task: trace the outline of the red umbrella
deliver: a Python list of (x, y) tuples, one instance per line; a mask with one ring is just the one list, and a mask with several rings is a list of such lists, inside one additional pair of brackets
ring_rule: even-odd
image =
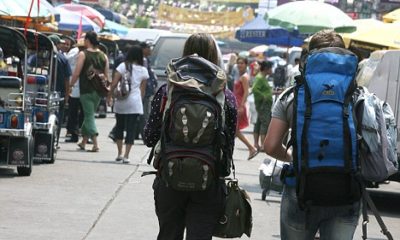
[(99, 12), (93, 8), (85, 5), (77, 4), (63, 4), (56, 7), (58, 7), (63, 8), (70, 11), (76, 12), (85, 16), (92, 20), (94, 22), (102, 28), (104, 27), (105, 23), (105, 17)]

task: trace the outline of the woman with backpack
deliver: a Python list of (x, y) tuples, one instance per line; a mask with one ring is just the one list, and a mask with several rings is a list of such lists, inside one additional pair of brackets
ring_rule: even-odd
[[(164, 174), (166, 168), (168, 169), (173, 162), (169, 160), (167, 166), (162, 165), (158, 169), (156, 177), (153, 184), (156, 214), (159, 222), (159, 229), (158, 240), (171, 239), (183, 239), (186, 228), (186, 239), (198, 239), (211, 240), (213, 232), (223, 211), (226, 186), (222, 178), (229, 174), (216, 171), (209, 185), (202, 190), (188, 191), (180, 190), (176, 190), (172, 184), (167, 185), (168, 177)], [(204, 65), (211, 65), (218, 70), (217, 79), (224, 79), (222, 86), (219, 90), (225, 97), (225, 132), (229, 147), (233, 150), (236, 127), (236, 117), (237, 113), (235, 103), (235, 98), (231, 91), (226, 88), (226, 76), (223, 70), (216, 66), (219, 62), (218, 49), (215, 41), (211, 35), (203, 33), (197, 33), (190, 36), (185, 43), (182, 59), (193, 56), (194, 53), (203, 58), (198, 61), (203, 61)], [(168, 102), (167, 84), (166, 84), (158, 90), (153, 99), (150, 115), (144, 130), (144, 142), (149, 147), (155, 147), (159, 141), (161, 136), (165, 136), (165, 131), (161, 132), (161, 128), (166, 128), (170, 126), (163, 123), (163, 111)], [(189, 133), (191, 129), (190, 120), (190, 116), (186, 117), (179, 116), (182, 121), (174, 121), (174, 123), (179, 124), (188, 122)], [(187, 75), (194, 75), (199, 73), (199, 69), (191, 74), (190, 71), (191, 67), (187, 67), (188, 71)], [(184, 107), (179, 110), (178, 115), (182, 112), (184, 116), (191, 113), (185, 111)], [(206, 127), (208, 123), (213, 122), (208, 118), (201, 124)], [(161, 158), (160, 162), (165, 164), (167, 160), (164, 154)], [(215, 138), (215, 136), (209, 136), (206, 132), (208, 129), (204, 131), (205, 138)], [(210, 161), (218, 156), (210, 156), (203, 161)], [(191, 145), (195, 146), (193, 136), (189, 136)], [(181, 166), (191, 157), (182, 158)], [(193, 151), (195, 147), (187, 147), (184, 151)], [(169, 112), (169, 108), (166, 108), (170, 115), (173, 111)], [(190, 90), (186, 90), (186, 93), (190, 94)], [(209, 166), (203, 165), (207, 170)], [(206, 114), (211, 117), (211, 112)], [(168, 71), (173, 71), (168, 67)], [(198, 172), (193, 172), (193, 174), (198, 174)], [(172, 78), (174, 74), (170, 74)], [(169, 87), (168, 91), (172, 91)]]
[[(127, 77), (129, 91), (126, 97), (117, 99), (114, 104), (114, 111), (116, 114), (116, 127), (115, 136), (118, 153), (115, 161), (121, 161), (124, 163), (130, 163), (129, 156), (131, 148), (134, 143), (135, 129), (137, 129), (137, 124), (139, 124), (139, 118), (143, 113), (143, 107), (142, 100), (145, 92), (146, 82), (149, 77), (148, 71), (143, 65), (143, 52), (140, 46), (135, 45), (128, 49), (125, 61), (120, 64), (116, 69), (113, 80), (111, 84), (111, 91), (107, 98), (107, 101), (110, 107), (112, 104), (112, 94), (118, 83), (123, 80), (122, 77)], [(125, 144), (125, 150), (124, 155), (122, 150), (123, 146), (124, 129), (126, 131)]]
[(83, 138), (81, 143), (77, 144), (80, 150), (84, 150), (89, 138), (93, 139), (93, 146), (90, 152), (98, 152), (99, 150), (97, 138), (98, 132), (95, 123), (95, 113), (100, 101), (100, 96), (96, 91), (89, 79), (87, 74), (91, 67), (92, 67), (102, 72), (106, 79), (108, 75), (109, 64), (107, 56), (99, 48), (99, 41), (97, 35), (94, 31), (86, 32), (84, 39), (85, 50), (80, 52), (78, 58), (77, 62), (70, 84), (71, 88), (69, 93), (79, 78), (80, 98), (84, 115), (84, 119), (81, 128)]

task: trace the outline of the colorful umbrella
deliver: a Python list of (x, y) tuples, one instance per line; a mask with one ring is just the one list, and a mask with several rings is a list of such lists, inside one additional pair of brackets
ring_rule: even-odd
[(258, 17), (245, 24), (236, 31), (235, 38), (243, 42), (255, 43), (260, 44), (272, 44), (284, 46), (301, 46), (303, 43), (303, 38), (300, 37), (297, 32), (290, 32), (280, 27), (272, 26), (268, 25), (262, 17)]
[(357, 36), (361, 34), (366, 31), (368, 31), (372, 28), (376, 29), (385, 24), (383, 22), (376, 19), (369, 18), (371, 19), (360, 19), (354, 20), (354, 24), (356, 25), (357, 29), (357, 30), (351, 33), (343, 33), (342, 36), (345, 43), (347, 47), (348, 47), (353, 36)]
[(115, 22), (109, 20), (105, 20), (105, 31), (110, 30), (108, 31), (119, 36), (125, 36), (128, 32), (129, 29), (126, 27), (122, 25)]
[(394, 22), (400, 20), (400, 8), (398, 9), (397, 9), (384, 15), (382, 18), (384, 22), (388, 22), (389, 23)]
[(390, 49), (400, 49), (400, 24), (394, 23), (383, 23), (376, 26), (372, 26), (367, 29), (356, 34), (351, 34), (350, 38), (355, 41), (368, 43), (384, 47)]
[(351, 18), (341, 10), (331, 4), (315, 1), (296, 1), (283, 4), (269, 11), (266, 15), (267, 20), (270, 25), (279, 26), (289, 30), (290, 31), (297, 29), (300, 33), (311, 34), (324, 29), (332, 29), (338, 32), (352, 32), (356, 30), (356, 27)]
[(104, 27), (105, 23), (105, 17), (99, 12), (93, 8), (85, 5), (77, 4), (63, 4), (56, 7), (57, 8), (62, 8), (71, 11), (76, 12), (80, 14), (82, 14), (90, 19), (102, 28)]
[(60, 15), (60, 18), (58, 24), (58, 28), (61, 30), (74, 31), (78, 31), (81, 20), (82, 18), (82, 30), (83, 32), (92, 31), (99, 32), (101, 29), (97, 24), (87, 17), (78, 13), (56, 7), (55, 12)]

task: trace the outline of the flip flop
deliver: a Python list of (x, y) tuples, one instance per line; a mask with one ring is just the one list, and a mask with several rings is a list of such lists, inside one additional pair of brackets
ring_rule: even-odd
[(256, 151), (249, 155), (248, 159), (246, 160), (251, 160), (252, 159), (256, 156), (258, 155), (259, 151), (260, 150), (256, 150)]
[(93, 147), (91, 150), (87, 150), (87, 152), (99, 152), (99, 148), (97, 147)]
[(78, 150), (85, 150), (85, 146), (81, 143), (76, 144), (78, 145)]

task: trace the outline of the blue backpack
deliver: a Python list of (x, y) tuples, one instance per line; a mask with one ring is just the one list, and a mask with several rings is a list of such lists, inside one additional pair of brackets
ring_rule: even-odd
[(352, 113), (352, 97), (356, 87), (355, 77), (358, 64), (357, 58), (352, 52), (341, 48), (330, 47), (311, 51), (307, 57), (303, 73), (294, 87), (294, 110), (291, 143), (293, 147), (293, 164), (297, 196), (300, 207), (305, 208), (310, 205), (317, 206), (333, 206), (350, 204), (361, 199), (361, 188), (357, 177), (358, 169), (357, 137), (356, 128)]

